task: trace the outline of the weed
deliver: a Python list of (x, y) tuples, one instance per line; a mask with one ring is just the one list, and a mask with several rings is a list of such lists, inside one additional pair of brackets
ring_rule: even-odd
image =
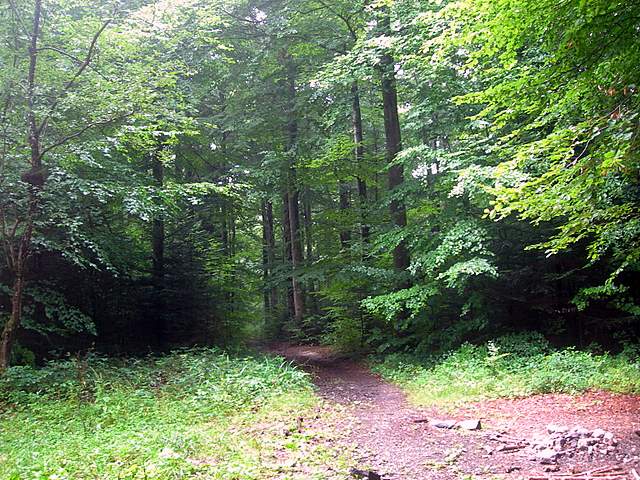
[[(18, 367), (10, 369), (0, 382), (0, 477), (14, 480), (49, 479), (67, 479), (176, 480), (189, 478), (248, 479), (266, 478), (271, 468), (264, 462), (264, 458), (276, 457), (284, 441), (290, 442), (293, 450), (302, 452), (303, 437), (280, 439), (278, 431), (257, 438), (252, 425), (265, 420), (268, 411), (270, 423), (310, 413), (316, 401), (306, 374), (281, 359), (249, 356), (232, 357), (217, 349), (179, 351), (167, 356), (142, 359), (115, 360), (92, 356), (80, 365), (73, 360), (52, 363), (41, 369)], [(318, 448), (305, 461), (329, 454)]]
[(571, 348), (554, 351), (541, 335), (527, 334), (522, 336), (512, 335), (491, 341), (484, 345), (463, 344), (460, 348), (441, 357), (421, 360), (405, 355), (390, 355), (381, 363), (374, 365), (374, 369), (388, 379), (404, 387), (414, 402), (427, 405), (440, 405), (500, 397), (515, 397), (541, 393), (577, 393), (592, 389), (608, 390), (618, 393), (640, 393), (640, 361), (626, 352), (620, 355), (596, 354)]

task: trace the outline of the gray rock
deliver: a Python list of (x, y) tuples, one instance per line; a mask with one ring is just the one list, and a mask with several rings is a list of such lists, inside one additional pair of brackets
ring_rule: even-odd
[(604, 438), (607, 433), (605, 430), (601, 429), (595, 429), (591, 434), (592, 437), (597, 438)]
[(588, 430), (584, 428), (580, 427), (575, 427), (577, 428), (572, 429), (571, 434), (576, 437), (587, 437), (591, 436), (591, 432)]
[(457, 422), (454, 420), (432, 420), (430, 423), (431, 426), (438, 428), (447, 429), (451, 429), (455, 427)]
[(560, 453), (554, 450), (550, 449), (544, 449), (536, 454), (536, 460), (543, 464), (550, 464), (555, 463), (560, 455)]
[(482, 428), (480, 420), (465, 420), (457, 423), (456, 426), (465, 430), (479, 430)]
[(567, 433), (569, 429), (565, 426), (561, 426), (553, 424), (548, 424), (547, 429), (548, 433), (552, 434), (556, 433), (558, 434), (562, 434)]

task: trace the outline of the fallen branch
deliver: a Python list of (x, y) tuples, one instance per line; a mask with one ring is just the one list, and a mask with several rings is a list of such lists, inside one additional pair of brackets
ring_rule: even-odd
[(498, 452), (511, 452), (515, 451), (520, 450), (526, 447), (526, 445), (505, 445), (495, 450)]

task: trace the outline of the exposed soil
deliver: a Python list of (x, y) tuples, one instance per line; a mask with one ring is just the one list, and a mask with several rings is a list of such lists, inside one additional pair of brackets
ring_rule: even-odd
[[(433, 408), (421, 408), (410, 405), (402, 391), (373, 374), (362, 364), (337, 356), (327, 347), (279, 345), (269, 348), (272, 352), (298, 363), (313, 375), (319, 394), (329, 403), (347, 410), (348, 414), (333, 422), (330, 427), (342, 434), (337, 447), (353, 449), (358, 469), (375, 471), (388, 480), (413, 480), (461, 478), (465, 476), (519, 478), (551, 471), (572, 473), (607, 466), (622, 466), (629, 471), (633, 468), (640, 470), (640, 433), (640, 397), (599, 392), (591, 392), (577, 396), (561, 395), (541, 395), (520, 399), (502, 399), (469, 404), (462, 408), (446, 411)], [(589, 455), (585, 453), (560, 458), (556, 465), (542, 465), (532, 457), (532, 453), (526, 449), (509, 452), (495, 452), (500, 444), (490, 438), (499, 431), (511, 437), (527, 440), (546, 433), (546, 426), (551, 423), (570, 427), (579, 426), (591, 429), (600, 428), (613, 433), (619, 442), (615, 453)], [(449, 430), (434, 427), (427, 422), (432, 419), (481, 419), (483, 427), (480, 431)]]

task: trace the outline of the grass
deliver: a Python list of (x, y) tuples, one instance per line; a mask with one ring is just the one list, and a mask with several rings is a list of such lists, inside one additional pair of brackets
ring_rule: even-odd
[(44, 368), (14, 367), (0, 381), (0, 478), (14, 480), (120, 479), (125, 480), (220, 479), (262, 479), (331, 478), (324, 465), (330, 464), (336, 472), (346, 467), (333, 459), (340, 457), (313, 430), (299, 428), (300, 419), (314, 415), (318, 402), (306, 375), (282, 360), (257, 356), (231, 357), (215, 349), (187, 351), (139, 360), (112, 360), (94, 357), (84, 361), (74, 360), (52, 363)]
[(374, 365), (373, 369), (389, 380), (400, 385), (407, 391), (412, 402), (421, 405), (453, 405), (471, 401), (504, 397), (518, 397), (546, 393), (577, 393), (589, 390), (604, 390), (620, 393), (640, 394), (640, 360), (637, 349), (628, 349), (620, 355), (600, 354), (572, 349), (555, 350), (538, 334), (529, 334), (503, 337), (483, 345), (464, 344), (457, 350), (438, 358), (420, 359), (405, 355), (390, 355), (381, 362)]

